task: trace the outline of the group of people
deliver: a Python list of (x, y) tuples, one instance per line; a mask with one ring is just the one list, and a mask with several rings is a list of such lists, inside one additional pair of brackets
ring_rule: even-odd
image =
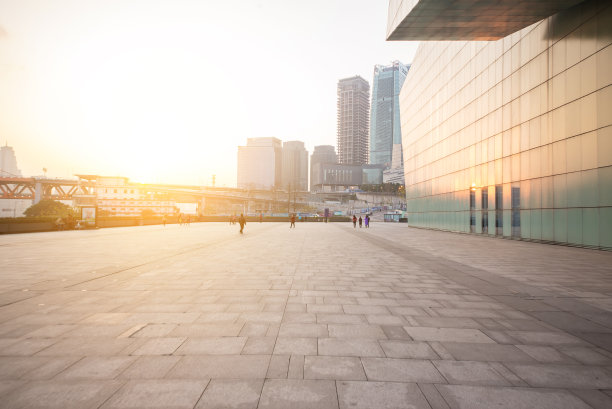
[(369, 214), (366, 214), (364, 218), (363, 219), (360, 215), (358, 219), (354, 214), (352, 220), (354, 228), (356, 228), (358, 222), (360, 229), (365, 223), (365, 228), (369, 228), (370, 218)]
[[(190, 226), (191, 220), (191, 216), (189, 215), (183, 215), (181, 212), (178, 216), (178, 222), (180, 226), (186, 226), (186, 227)], [(165, 227), (165, 216), (163, 221)]]

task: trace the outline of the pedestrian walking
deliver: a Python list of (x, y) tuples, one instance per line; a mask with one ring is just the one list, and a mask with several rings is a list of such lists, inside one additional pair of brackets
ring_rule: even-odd
[(366, 214), (365, 219), (365, 227), (368, 228), (369, 228), (369, 226), (370, 218), (368, 214)]
[(290, 228), (295, 228), (295, 214), (293, 214), (291, 215), (290, 224)]
[(243, 234), (243, 230), (245, 225), (246, 225), (246, 220), (243, 214), (241, 212), (240, 218), (239, 216), (238, 222), (240, 225), (240, 234)]
[(357, 219), (355, 215), (354, 214), (352, 219), (353, 225), (353, 227), (356, 228)]
[(162, 222), (164, 227), (166, 227), (166, 217), (164, 214), (162, 217)]
[(361, 216), (360, 216), (358, 220), (359, 226), (361, 229), (362, 227), (363, 220)]
[(263, 219), (263, 213), (260, 213), (259, 222), (262, 223)]

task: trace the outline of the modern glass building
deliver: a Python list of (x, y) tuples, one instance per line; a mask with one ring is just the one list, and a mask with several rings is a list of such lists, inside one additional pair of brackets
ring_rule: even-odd
[[(411, 11), (398, 0), (391, 0), (388, 39), (447, 39), (456, 41), (430, 41), (421, 43), (400, 94), (401, 119), (409, 226), (612, 249), (612, 1), (513, 2), (509, 1), (479, 2), (488, 12), (457, 10), (457, 18), (474, 18), (471, 22), (443, 25), (445, 19), (453, 19), (453, 10), (446, 10), (437, 15), (431, 9), (426, 21), (418, 19), (429, 6), (436, 8), (433, 0), (415, 1)], [(480, 15), (486, 15), (488, 23), (477, 22)], [(484, 39), (492, 41), (463, 41)]]
[(247, 138), (247, 146), (238, 146), (237, 163), (237, 184), (238, 188), (249, 189), (260, 189), (267, 190), (280, 187), (282, 182), (282, 170), (283, 156), (282, 143), (279, 139), (271, 137), (261, 137), (259, 138)]
[[(407, 74), (409, 67), (398, 61), (394, 61), (391, 66), (376, 65), (374, 69), (372, 92), (370, 128), (369, 163), (383, 165), (387, 168), (392, 168), (393, 150), (394, 146), (401, 145), (401, 131), (399, 101), (399, 94)], [(401, 167), (401, 163), (397, 163), (395, 167)]]

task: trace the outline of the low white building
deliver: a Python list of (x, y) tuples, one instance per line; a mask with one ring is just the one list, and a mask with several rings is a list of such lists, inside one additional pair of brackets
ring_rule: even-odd
[(99, 215), (122, 216), (141, 216), (145, 210), (149, 210), (154, 214), (159, 216), (164, 215), (171, 215), (177, 213), (178, 211), (175, 201), (156, 192), (149, 192), (145, 185), (135, 183), (131, 183), (127, 177), (113, 177), (82, 175), (78, 175), (81, 179), (96, 180), (96, 199)]

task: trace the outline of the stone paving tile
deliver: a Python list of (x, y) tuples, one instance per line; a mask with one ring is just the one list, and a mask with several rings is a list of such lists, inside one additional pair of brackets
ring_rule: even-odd
[(337, 383), (339, 405), (340, 409), (384, 409), (388, 408), (401, 409), (429, 409), (430, 406), (417, 385), (412, 383), (370, 382), (341, 381)]
[(193, 356), (183, 357), (174, 367), (167, 376), (167, 378), (196, 379), (208, 378), (239, 379), (259, 379), (265, 377), (270, 359), (270, 356), (264, 355), (214, 355), (210, 356)]
[(134, 357), (129, 357), (114, 356), (110, 357), (87, 357), (82, 359), (56, 377), (59, 379), (80, 379), (84, 380), (99, 379), (113, 379), (137, 359)]
[(430, 345), (424, 342), (419, 342), (396, 340), (381, 340), (379, 342), (387, 358), (398, 358), (421, 359), (439, 359), (439, 357), (430, 346)]
[(141, 356), (136, 359), (129, 367), (119, 374), (118, 378), (123, 379), (162, 379), (176, 364), (180, 360), (180, 356)]
[(406, 382), (446, 383), (444, 379), (430, 361), (422, 360), (394, 359), (388, 358), (361, 358), (368, 380), (379, 381)]
[(496, 407), (518, 409), (590, 409), (589, 405), (567, 391), (559, 390), (498, 387), (493, 387), (458, 385), (437, 385), (437, 387), (452, 408), (463, 409), (488, 409)]
[(306, 355), (304, 365), (304, 379), (319, 379), (342, 380), (366, 380), (366, 378), (362, 364), (359, 358), (355, 357), (309, 356)]
[(522, 379), (526, 381), (529, 385), (537, 387), (564, 388), (593, 389), (612, 389), (612, 373), (603, 368), (571, 365), (566, 366), (560, 365), (523, 364), (509, 363), (505, 365)]
[(414, 339), (418, 341), (460, 342), (473, 343), (494, 343), (494, 341), (479, 330), (474, 329), (454, 328), (417, 327), (404, 327), (405, 331)]
[(263, 385), (263, 380), (211, 380), (195, 408), (198, 409), (257, 409), (261, 392)]
[(382, 339), (386, 339), (385, 333), (383, 331), (380, 326), (376, 325), (356, 324), (357, 325), (330, 324), (328, 327), (330, 337), (343, 338), (361, 338)]
[(280, 326), (279, 336), (284, 337), (328, 337), (328, 330), (327, 325), (323, 324), (302, 324), (286, 323), (282, 323)]
[(519, 362), (534, 362), (533, 358), (513, 345), (490, 344), (472, 343), (443, 342), (442, 345), (456, 360), (479, 361)]
[(41, 381), (31, 382), (15, 390), (3, 398), (2, 403), (3, 407), (16, 409), (21, 408), (46, 408), (69, 409), (94, 408), (98, 407), (112, 395), (123, 383), (116, 381), (72, 381)]
[(176, 350), (175, 355), (225, 355), (240, 354), (245, 345), (247, 338), (245, 337), (214, 337), (212, 338), (189, 338)]
[(182, 338), (157, 338), (148, 340), (141, 346), (131, 353), (133, 355), (169, 355), (175, 352), (183, 343), (186, 339), (181, 337)]
[(384, 357), (385, 355), (379, 344), (376, 340), (364, 339), (324, 338), (318, 338), (318, 355), (341, 356), (372, 357)]
[(265, 381), (261, 395), (258, 409), (338, 409), (338, 401), (335, 382), (326, 380), (279, 380), (274, 379)]
[(499, 375), (491, 365), (485, 362), (465, 361), (436, 361), (432, 361), (438, 370), (446, 379), (450, 384), (479, 385), (512, 386), (504, 377)]
[(156, 408), (189, 409), (193, 408), (202, 394), (208, 382), (199, 380), (131, 380), (109, 399), (101, 408), (106, 409), (141, 408)]
[(317, 355), (317, 338), (290, 338), (280, 337), (277, 338), (273, 353), (279, 355)]

